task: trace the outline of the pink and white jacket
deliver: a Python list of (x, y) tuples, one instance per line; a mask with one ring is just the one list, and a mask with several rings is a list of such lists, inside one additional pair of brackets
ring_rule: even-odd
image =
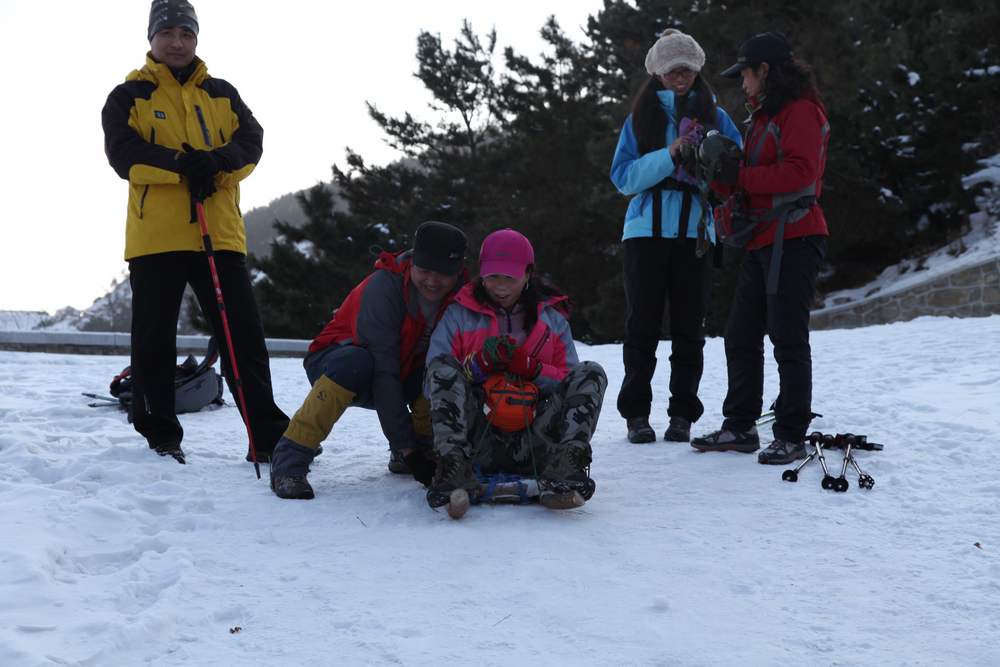
[[(468, 283), (460, 290), (433, 331), (426, 360), (428, 364), (440, 355), (450, 355), (463, 362), (471, 355), (479, 351), (488, 337), (512, 333), (501, 327), (497, 310), (476, 300), (473, 295), (475, 283)], [(543, 368), (535, 383), (543, 393), (558, 384), (579, 361), (565, 311), (566, 296), (553, 296), (539, 303), (537, 321), (525, 339), (523, 345), (530, 355), (542, 362)]]

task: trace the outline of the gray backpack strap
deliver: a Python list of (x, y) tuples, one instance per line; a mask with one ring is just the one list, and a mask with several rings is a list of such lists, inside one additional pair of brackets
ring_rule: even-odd
[(807, 214), (817, 199), (813, 196), (803, 196), (791, 201), (786, 202), (771, 210), (769, 214), (778, 216), (778, 220), (773, 244), (766, 285), (766, 294), (771, 297), (777, 293), (783, 247), (785, 225), (789, 222), (796, 222)]
[[(777, 291), (783, 246), (785, 225), (797, 222), (807, 215), (816, 201), (819, 188), (819, 179), (796, 192), (772, 196), (773, 208), (768, 212), (767, 217), (777, 217), (778, 219), (768, 272), (766, 292), (768, 296), (775, 295)], [(774, 136), (778, 152), (777, 161), (781, 163), (783, 156), (780, 145), (780, 128), (771, 121), (767, 127), (766, 134)], [(826, 148), (826, 137), (829, 133), (830, 127), (827, 121), (821, 128), (823, 140), (820, 144), (820, 162), (822, 162)], [(764, 137), (760, 138), (754, 154), (754, 163), (759, 157)]]

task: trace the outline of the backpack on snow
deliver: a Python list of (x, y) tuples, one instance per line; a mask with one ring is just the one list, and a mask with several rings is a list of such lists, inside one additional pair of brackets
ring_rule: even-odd
[[(215, 371), (214, 366), (219, 357), (218, 346), (214, 338), (210, 338), (205, 356), (199, 364), (193, 355), (189, 355), (175, 370), (175, 410), (176, 414), (196, 412), (211, 404), (223, 405), (222, 391), (223, 383), (222, 377)], [(112, 379), (109, 389), (110, 397), (88, 394), (84, 395), (104, 401), (109, 405), (116, 404), (128, 412), (131, 420), (131, 411), (133, 379), (130, 366), (128, 366)], [(93, 408), (104, 404), (91, 404)]]

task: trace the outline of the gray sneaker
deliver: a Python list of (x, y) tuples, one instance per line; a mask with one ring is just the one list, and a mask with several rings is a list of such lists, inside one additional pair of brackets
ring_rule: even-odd
[(691, 440), (691, 446), (700, 451), (733, 451), (745, 453), (752, 453), (760, 448), (759, 438), (755, 425), (748, 431), (742, 432), (723, 429)]
[(800, 459), (805, 459), (807, 455), (804, 443), (798, 443), (779, 439), (775, 439), (770, 445), (758, 454), (758, 463), (770, 465), (784, 465)]

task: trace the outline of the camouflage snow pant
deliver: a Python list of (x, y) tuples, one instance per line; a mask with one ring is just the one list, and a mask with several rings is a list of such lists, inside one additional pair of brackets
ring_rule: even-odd
[(439, 454), (445, 454), (454, 447), (462, 447), (475, 466), (485, 473), (500, 472), (535, 476), (541, 474), (569, 447), (586, 448), (589, 460), (590, 441), (597, 426), (607, 382), (604, 370), (598, 363), (590, 361), (580, 363), (548, 394), (539, 401), (534, 422), (530, 428), (512, 434), (490, 427), (483, 409), (485, 398), (482, 388), (471, 384), (455, 357), (441, 355), (428, 365), (425, 388), (429, 393), (434, 446)]

